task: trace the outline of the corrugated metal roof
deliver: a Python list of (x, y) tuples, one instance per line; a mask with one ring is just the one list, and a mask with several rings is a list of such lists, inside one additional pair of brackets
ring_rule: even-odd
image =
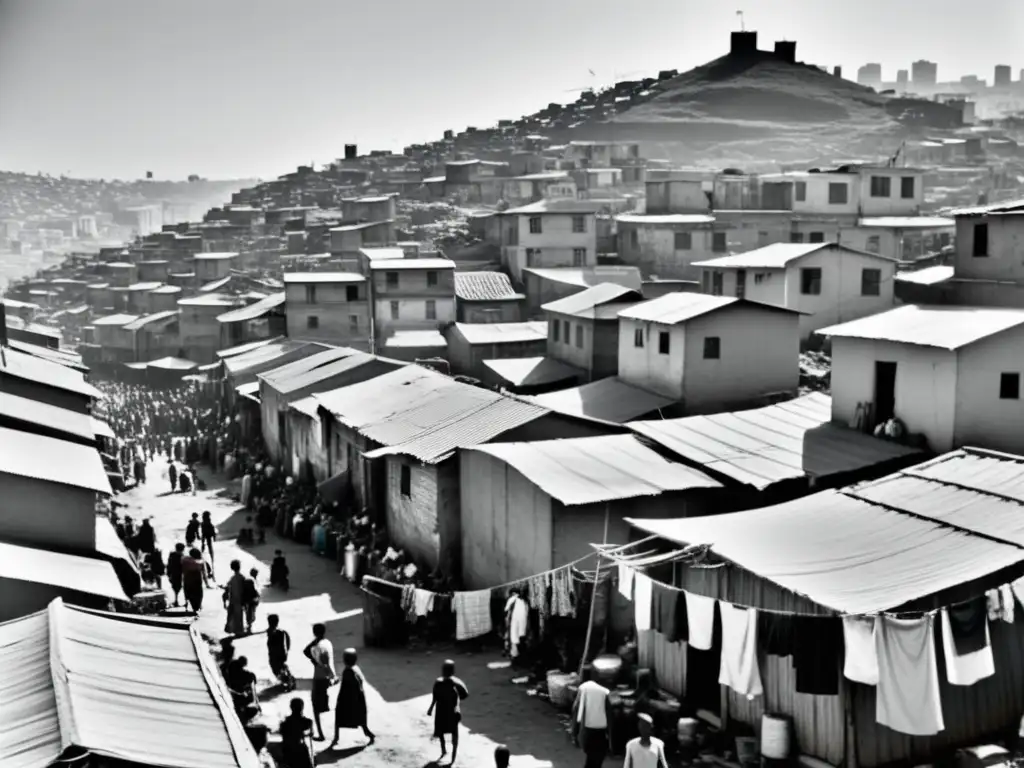
[(136, 331), (153, 323), (172, 320), (178, 316), (180, 310), (168, 310), (139, 317), (134, 321), (124, 325), (124, 330)]
[(528, 321), (526, 322), (492, 323), (455, 323), (455, 330), (464, 337), (469, 344), (488, 344), (519, 343), (546, 340), (547, 334), (547, 321)]
[(446, 258), (435, 258), (407, 258), (400, 260), (386, 260), (370, 262), (370, 269), (385, 271), (408, 270), (434, 270), (455, 269), (455, 262)]
[(799, 314), (799, 312), (784, 307), (749, 301), (732, 297), (683, 292), (673, 292), (635, 305), (620, 312), (619, 316), (625, 318), (671, 325), (682, 323), (695, 318), (733, 306), (742, 306), (772, 311)]
[(160, 287), (153, 290), (152, 293), (157, 294), (174, 294), (181, 293), (183, 289), (179, 286), (169, 285), (164, 285)]
[(0, 472), (60, 484), (112, 495), (111, 487), (99, 453), (96, 448), (58, 439), (0, 427)]
[(447, 348), (447, 341), (439, 331), (432, 330), (398, 330), (386, 339), (384, 344), (385, 348)]
[(451, 456), (458, 448), (478, 445), (489, 441), (508, 431), (529, 423), (549, 413), (547, 409), (519, 400), (502, 398), (482, 405), (476, 409), (456, 414), (443, 422), (430, 426), (422, 433), (403, 443), (369, 452), (363, 455), (371, 459), (393, 454), (409, 455), (425, 463), (437, 463)]
[(200, 293), (213, 293), (229, 285), (232, 281), (233, 277), (232, 275), (227, 275), (229, 276), (205, 283), (198, 289)]
[(699, 214), (621, 214), (616, 216), (615, 220), (621, 223), (644, 225), (700, 224), (713, 223), (715, 219), (714, 215)]
[[(0, 625), (0, 645), (13, 673), (0, 682), (0, 699), (6, 702), (4, 768), (42, 768), (53, 763), (67, 746), (76, 746), (125, 763), (170, 768), (259, 768), (259, 760), (232, 708), (229, 694), (200, 635), (182, 623), (81, 610), (56, 600), (41, 612)], [(110, 570), (109, 563), (96, 561)]]
[(115, 438), (116, 436), (112, 429), (106, 421), (93, 417), (92, 419), (93, 435), (106, 438)]
[(955, 220), (951, 218), (931, 216), (883, 216), (881, 217), (867, 217), (859, 219), (858, 226), (872, 228), (876, 227), (883, 228), (918, 229), (951, 228), (955, 227)]
[(349, 356), (318, 367), (312, 370), (296, 376), (284, 383), (279, 391), (288, 394), (298, 391), (373, 362), (379, 360), (381, 370), (400, 367), (402, 363), (378, 358), (374, 355), (367, 353), (355, 351)]
[(208, 294), (179, 299), (177, 303), (180, 306), (202, 306), (225, 307), (234, 307), (239, 303), (235, 298), (215, 293)]
[(694, 262), (695, 266), (775, 269), (783, 269), (791, 262), (833, 245), (829, 243), (775, 243), (746, 252), (702, 261)]
[(609, 377), (580, 386), (526, 398), (542, 406), (561, 413), (622, 424), (672, 404), (673, 400), (629, 384), (616, 377)]
[(894, 278), (896, 281), (922, 285), (935, 285), (944, 282), (953, 278), (954, 274), (954, 267), (942, 265), (938, 265), (912, 271), (897, 272)]
[(252, 397), (259, 394), (259, 381), (253, 381), (237, 386), (235, 389), (238, 394), (245, 397)]
[(252, 304), (217, 316), (217, 321), (223, 323), (238, 322), (252, 320), (262, 317), (285, 303), (285, 292), (279, 292), (270, 295)]
[(557, 268), (527, 268), (523, 271), (546, 280), (571, 285), (577, 285), (584, 288), (602, 283), (613, 283), (625, 286), (637, 291), (642, 291), (642, 277), (639, 269), (632, 267), (615, 267), (575, 268), (571, 267)]
[(290, 407), (300, 413), (314, 420), (319, 418), (319, 403), (314, 394), (290, 403)]
[[(262, 345), (242, 353), (223, 358), (225, 367), (230, 374), (237, 375), (259, 367), (256, 373), (271, 369), (274, 361), (287, 355), (292, 354), (313, 344), (293, 339), (283, 338), (269, 344)], [(315, 347), (319, 350), (327, 347), (319, 344)], [(284, 364), (291, 360), (281, 360), (278, 366)]]
[[(39, 384), (72, 392), (96, 399), (103, 399), (103, 393), (85, 381), (83, 374), (67, 366), (18, 351), (12, 348), (0, 350), (0, 373), (35, 382)], [(0, 392), (4, 389), (2, 376), (0, 378)]]
[(0, 417), (45, 427), (73, 436), (93, 441), (99, 433), (95, 431), (92, 417), (87, 415), (9, 393), (4, 393), (0, 398)]
[(370, 261), (381, 260), (405, 259), (405, 251), (401, 248), (392, 248), (382, 247), (380, 248), (363, 248), (358, 251)]
[(141, 316), (131, 314), (117, 313), (94, 319), (91, 324), (94, 326), (125, 326), (138, 320)]
[(912, 601), (978, 579), (1024, 561), (1024, 550), (846, 495), (839, 491), (828, 490), (783, 504), (736, 513), (668, 520), (632, 519), (627, 521), (641, 530), (681, 544), (708, 544), (715, 554), (767, 580), (842, 614), (867, 614), (897, 609)]
[(110, 599), (124, 601), (129, 600), (111, 564), (105, 560), (61, 553), (48, 550), (19, 546), (0, 541), (0, 577), (13, 580), (47, 585)]
[(277, 391), (286, 391), (281, 388), (287, 386), (290, 380), (333, 362), (346, 358), (358, 352), (350, 347), (331, 347), (301, 359), (290, 362), (277, 368), (271, 369), (259, 374), (259, 378)]
[(991, 213), (1000, 213), (1011, 212), (1024, 209), (1024, 198), (1020, 198), (970, 207), (957, 208), (949, 211), (950, 216), (977, 215), (983, 215)]
[[(589, 201), (572, 199), (546, 199), (504, 211), (504, 215), (562, 214), (596, 214), (600, 207), (598, 204)], [(606, 172), (613, 169), (598, 169)]]
[(563, 314), (578, 316), (604, 304), (631, 299), (641, 300), (642, 296), (641, 292), (615, 283), (602, 283), (590, 287), (578, 293), (548, 303), (541, 306), (541, 310)]
[(145, 282), (141, 282), (132, 284), (128, 286), (128, 291), (147, 292), (154, 291), (162, 286), (162, 283), (158, 281), (149, 281)]
[(1024, 324), (1024, 310), (1017, 309), (942, 305), (905, 305), (888, 311), (849, 322), (820, 329), (816, 333), (835, 338), (857, 338), (955, 350)]
[(198, 367), (198, 363), (182, 358), (167, 356), (147, 363), (147, 367), (165, 370), (169, 370), (182, 371), (191, 370)]
[(329, 231), (334, 232), (362, 231), (367, 229), (385, 224), (391, 223), (393, 219), (384, 219), (384, 220), (369, 222), (364, 222), (356, 224), (343, 225), (330, 228)]
[(11, 339), (9, 343), (11, 349), (27, 354), (45, 361), (74, 369), (80, 372), (88, 372), (89, 368), (82, 363), (81, 355), (61, 349), (54, 349)]
[(635, 421), (628, 424), (630, 428), (685, 459), (702, 465), (707, 469), (762, 490), (775, 483), (802, 477), (823, 477), (854, 471), (921, 452), (916, 449), (883, 440), (831, 423), (831, 397), (820, 393), (812, 393), (803, 397), (757, 409), (665, 420)]
[(632, 436), (619, 435), (475, 446), (472, 450), (483, 452), (509, 464), (551, 497), (567, 505), (581, 505), (647, 496), (656, 496), (665, 492), (720, 487), (719, 483), (700, 471), (667, 460)]
[(484, 360), (483, 364), (492, 370), (505, 381), (516, 386), (532, 386), (568, 380), (583, 375), (581, 371), (553, 358), (543, 357), (533, 357), (529, 358), (513, 358), (489, 360)]
[(239, 252), (199, 252), (194, 255), (194, 259), (198, 261), (210, 260), (210, 261), (234, 259), (239, 256)]
[(283, 275), (284, 284), (326, 283), (350, 283), (365, 282), (366, 278), (362, 274), (347, 272), (288, 272)]
[(515, 291), (508, 276), (499, 272), (456, 272), (454, 276), (456, 297), (463, 301), (488, 301), (520, 299), (524, 296)]
[(268, 345), (278, 343), (286, 337), (281, 336), (249, 342), (219, 351), (216, 353), (219, 358), (223, 359), (240, 355)]

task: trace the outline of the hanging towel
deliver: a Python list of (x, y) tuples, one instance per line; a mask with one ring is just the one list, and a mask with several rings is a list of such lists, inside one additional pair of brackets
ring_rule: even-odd
[(1024, 577), (1023, 577), (1011, 583), (1010, 588), (1017, 601), (1024, 607)]
[(801, 693), (817, 695), (838, 695), (840, 676), (844, 666), (843, 623), (838, 617), (797, 616), (795, 620), (795, 639), (793, 663), (796, 674), (796, 690)]
[(456, 640), (465, 640), (491, 633), (493, 626), (490, 612), (491, 590), (481, 590), (471, 592), (456, 592), (453, 597), (453, 608), (456, 614)]
[(760, 648), (767, 654), (782, 657), (792, 656), (794, 643), (794, 626), (793, 617), (787, 614), (764, 611), (757, 611), (758, 624), (757, 635)]
[(986, 645), (986, 633), (987, 623), (993, 613), (988, 610), (988, 596), (977, 598), (948, 608), (948, 612), (954, 647), (957, 654), (962, 656), (979, 651)]
[(844, 676), (849, 680), (867, 685), (877, 685), (879, 676), (875, 640), (875, 618), (868, 616), (843, 616), (843, 627), (845, 655)]
[(575, 616), (575, 608), (572, 595), (573, 589), (571, 582), (571, 574), (569, 568), (565, 567), (553, 573), (552, 578), (551, 611), (553, 615), (563, 617)]
[(528, 582), (527, 590), (529, 603), (531, 607), (539, 611), (543, 617), (548, 611), (548, 597), (549, 575), (543, 575), (531, 577)]
[(428, 615), (433, 607), (435, 594), (430, 591), (417, 588), (414, 592), (414, 612), (417, 617), (424, 617)]
[(634, 570), (628, 565), (621, 562), (618, 566), (618, 587), (620, 594), (628, 600), (632, 600), (633, 583), (634, 577)]
[(741, 608), (724, 601), (719, 601), (719, 608), (722, 626), (721, 659), (719, 682), (750, 698), (761, 695), (763, 691), (757, 656), (757, 611), (752, 608)]
[(993, 655), (990, 643), (988, 621), (984, 627), (984, 646), (979, 650), (962, 655), (957, 652), (949, 612), (944, 608), (941, 612), (941, 627), (943, 648), (947, 680), (951, 685), (969, 686), (983, 679), (993, 676), (995, 672)]
[(876, 689), (876, 722), (900, 733), (917, 736), (932, 736), (944, 730), (933, 630), (934, 613), (918, 619), (899, 619), (883, 615), (879, 617), (876, 630), (876, 651), (879, 669), (879, 682)]
[(653, 628), (663, 635), (667, 641), (672, 643), (686, 640), (688, 636), (686, 606), (682, 591), (654, 582), (653, 587)]
[(707, 651), (712, 649), (714, 622), (714, 618), (716, 599), (685, 592), (684, 591), (688, 624), (688, 644), (696, 650)]
[(650, 578), (641, 573), (636, 573), (634, 580), (634, 608), (635, 624), (637, 632), (649, 630), (652, 628), (652, 598), (653, 584)]
[(513, 595), (506, 601), (505, 613), (508, 618), (508, 640), (512, 658), (518, 658), (518, 648), (522, 640), (528, 634), (529, 620), (529, 608), (525, 600), (517, 595)]
[(992, 589), (987, 591), (985, 596), (987, 612), (989, 621), (996, 621), (1002, 619), (1002, 609), (999, 589)]
[(1015, 600), (1010, 585), (1002, 585), (999, 589), (1002, 612), (1002, 617), (1005, 622), (1010, 623), (1014, 623), (1015, 607)]

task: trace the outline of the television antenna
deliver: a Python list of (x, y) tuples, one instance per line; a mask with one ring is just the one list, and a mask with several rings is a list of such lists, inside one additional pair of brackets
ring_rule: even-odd
[(739, 18), (740, 23), (741, 27), (741, 31), (745, 31), (745, 27), (744, 12), (741, 10), (736, 10), (736, 14)]

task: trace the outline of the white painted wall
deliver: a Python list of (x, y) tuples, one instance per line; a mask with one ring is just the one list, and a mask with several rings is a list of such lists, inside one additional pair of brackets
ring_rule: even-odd
[[(619, 378), (638, 387), (678, 400), (683, 398), (683, 375), (686, 335), (684, 325), (671, 326), (624, 318), (619, 319)], [(670, 335), (670, 349), (668, 355), (659, 353), (659, 331), (668, 331)], [(643, 347), (635, 347), (635, 332), (638, 328), (643, 331)]]
[(834, 420), (853, 426), (858, 403), (872, 403), (874, 398), (875, 361), (897, 362), (895, 393), (895, 413), (911, 433), (922, 433), (927, 437), (930, 449), (939, 453), (953, 448), (957, 393), (957, 354), (951, 351), (875, 340), (836, 338), (832, 342), (832, 415)]
[[(956, 244), (955, 273), (958, 278), (1002, 280), (1024, 280), (1024, 216), (962, 216), (956, 218)], [(975, 225), (988, 224), (988, 255), (984, 257), (973, 257)]]
[[(860, 177), (860, 212), (862, 216), (885, 216), (916, 215), (920, 210), (923, 200), (924, 179), (922, 172), (897, 167), (893, 168), (865, 169)], [(890, 193), (888, 197), (872, 197), (871, 192), (871, 177), (890, 177)], [(902, 198), (901, 187), (901, 178), (914, 178), (914, 193), (912, 197)]]
[(1022, 389), (1020, 394), (1024, 397), (1024, 329), (1014, 329), (963, 348), (959, 351), (958, 380), (955, 425), (955, 446), (967, 445), (1024, 454), (1024, 399), (999, 399), (1000, 379), (1002, 373), (1019, 373)]

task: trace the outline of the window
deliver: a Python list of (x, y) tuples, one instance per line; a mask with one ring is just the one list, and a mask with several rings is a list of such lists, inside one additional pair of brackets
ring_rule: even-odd
[(306, 325), (307, 329), (319, 329), (319, 320), (317, 316), (311, 316), (306, 317)]
[(563, 336), (566, 344), (570, 343), (571, 335), (571, 325), (569, 321), (563, 321)]
[(799, 202), (806, 201), (806, 192), (807, 186), (805, 181), (795, 182), (794, 188), (795, 200)]
[(354, 285), (346, 286), (346, 302), (355, 302), (359, 300), (359, 291), (358, 286)]
[(587, 252), (586, 248), (573, 248), (573, 266), (581, 267), (586, 265), (586, 258)]
[(575, 344), (577, 348), (583, 348), (584, 344), (584, 330), (582, 324), (577, 324), (575, 330)]
[(634, 348), (644, 348), (644, 334), (642, 328), (634, 328)]
[(714, 232), (712, 236), (712, 251), (718, 253), (722, 253), (726, 251), (727, 245), (726, 232)]
[(848, 203), (848, 185), (845, 183), (830, 183), (828, 188), (829, 200), (829, 204), (838, 205), (844, 205)]
[(901, 177), (901, 198), (906, 199), (913, 199), (915, 195), (915, 181), (914, 177)]
[(392, 320), (399, 320), (399, 301), (390, 301), (390, 316)]
[(741, 299), (745, 297), (745, 293), (747, 273), (746, 269), (738, 269), (736, 272), (736, 280), (735, 293), (736, 297)]
[(399, 283), (399, 276), (397, 272), (386, 272), (386, 287), (398, 287)]
[(973, 233), (972, 257), (988, 257), (988, 227), (987, 223), (974, 224)]
[(580, 215), (574, 215), (572, 218), (572, 233), (586, 233), (586, 220), (584, 216)]
[(861, 296), (880, 296), (881, 273), (881, 269), (866, 268), (862, 270), (861, 285)]
[(560, 339), (560, 321), (556, 320), (552, 320), (550, 323), (550, 334), (553, 342), (558, 342)]
[(360, 329), (359, 316), (357, 315), (349, 315), (349, 329), (350, 333), (354, 334), (358, 334)]
[(759, 273), (761, 272), (755, 274), (754, 279), (754, 284), (760, 284), (770, 277), (770, 273)]
[(630, 231), (630, 246), (635, 249), (639, 247), (639, 243), (638, 230), (634, 229)]
[(825, 238), (823, 232), (809, 232), (808, 243), (823, 243)]
[(674, 232), (674, 250), (692, 250), (692, 234), (689, 232)]
[(400, 491), (401, 495), (407, 498), (411, 497), (411, 469), (409, 465), (403, 464), (400, 471)]
[(720, 337), (705, 337), (703, 341), (703, 358), (716, 360), (720, 359)]
[(720, 271), (713, 271), (711, 279), (711, 295), (723, 295), (724, 283), (723, 273)]
[(438, 285), (438, 273), (435, 271), (428, 271), (426, 275), (427, 287), (433, 287)]
[(1014, 400), (1019, 399), (1020, 389), (1020, 373), (1001, 373), (1000, 378), (999, 399), (1009, 399)]
[(427, 300), (425, 303), (425, 313), (426, 319), (431, 320), (436, 320), (436, 302), (433, 300)]
[(797, 232), (790, 232), (790, 243), (804, 243), (804, 238), (803, 233)]
[(317, 304), (316, 289), (316, 285), (305, 285), (305, 300), (307, 304)]
[(874, 253), (880, 253), (880, 235), (872, 235), (867, 238), (866, 248), (869, 252)]
[(542, 220), (540, 216), (529, 217), (529, 234), (542, 234)]
[(801, 282), (801, 293), (804, 295), (821, 295), (821, 286), (822, 272), (821, 268), (803, 268), (800, 270)]
[(891, 196), (891, 178), (883, 176), (872, 176), (870, 179), (870, 197), (887, 198)]
[(670, 333), (667, 331), (659, 331), (659, 341), (658, 348), (659, 354), (663, 354), (666, 355), (670, 353)]

